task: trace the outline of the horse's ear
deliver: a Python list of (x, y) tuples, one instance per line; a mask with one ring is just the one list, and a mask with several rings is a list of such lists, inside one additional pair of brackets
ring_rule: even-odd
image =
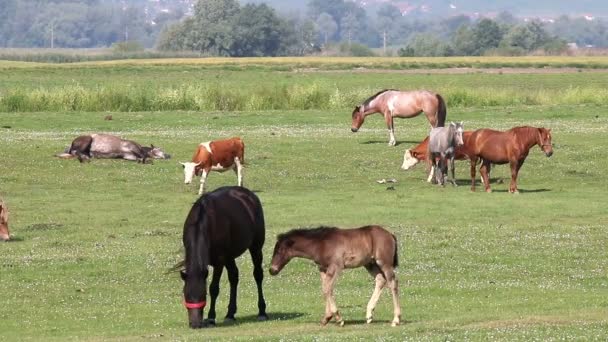
[(180, 276), (183, 281), (186, 281), (187, 275), (187, 274), (184, 270), (180, 270)]
[(150, 145), (153, 150), (155, 148), (153, 144)]

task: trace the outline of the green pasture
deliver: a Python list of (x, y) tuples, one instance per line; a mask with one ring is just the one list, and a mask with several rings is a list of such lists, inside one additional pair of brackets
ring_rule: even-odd
[[(0, 194), (10, 207), (12, 242), (0, 243), (0, 339), (8, 341), (35, 340), (349, 340), (481, 340), (608, 340), (608, 253), (607, 220), (608, 184), (604, 171), (608, 166), (606, 105), (591, 101), (579, 104), (475, 106), (448, 107), (448, 119), (464, 121), (466, 130), (487, 127), (505, 129), (522, 124), (553, 128), (554, 157), (547, 158), (534, 146), (519, 176), (520, 195), (507, 193), (510, 173), (507, 166), (496, 166), (491, 173), (493, 193), (470, 192), (468, 162), (457, 162), (458, 187), (428, 185), (422, 164), (407, 172), (399, 169), (404, 150), (422, 140), (429, 129), (423, 116), (396, 121), (397, 147), (387, 147), (388, 136), (381, 116), (370, 116), (359, 133), (350, 133), (350, 108), (296, 110), (83, 112), (75, 110), (28, 112), (0, 112)], [(275, 278), (266, 273), (264, 284), (270, 322), (256, 322), (256, 294), (249, 255), (241, 256), (237, 324), (195, 331), (188, 329), (179, 274), (166, 272), (182, 257), (181, 234), (185, 217), (195, 198), (198, 184), (184, 185), (180, 161), (188, 160), (199, 142), (240, 135), (246, 144), (244, 185), (258, 193), (264, 207), (267, 224), (264, 268), (268, 268), (276, 235), (295, 227), (383, 225), (398, 237), (400, 264), (398, 269), (404, 325), (391, 329), (392, 305), (388, 291), (381, 296), (372, 325), (365, 325), (365, 307), (374, 287), (365, 269), (346, 270), (337, 282), (336, 299), (347, 325), (322, 327), (318, 324), (324, 309), (318, 272), (310, 261), (295, 259)], [(316, 83), (353, 87), (440, 88), (450, 83), (475, 91), (495, 82), (505, 87), (551, 90), (606, 84), (606, 73), (581, 73), (552, 75), (414, 75), (382, 74), (249, 72), (183, 69), (181, 82), (177, 65), (162, 69), (66, 69), (51, 76), (50, 69), (5, 72), (0, 80), (2, 92), (16, 85), (26, 91), (69, 84), (71, 79), (87, 87), (131, 84), (142, 89), (151, 84), (182, 86), (201, 77), (253, 89), (282, 83), (294, 86)], [(160, 145), (174, 157), (148, 165), (118, 160), (94, 160), (87, 164), (54, 158), (76, 135), (93, 132), (110, 132), (142, 143)], [(236, 184), (236, 176), (231, 172), (210, 174), (207, 189)], [(218, 318), (226, 314), (228, 286), (225, 273), (218, 303)], [(375, 180), (396, 177), (393, 191)]]
[[(585, 58), (524, 58), (518, 59), (482, 57), (476, 58), (401, 59), (393, 58), (301, 58), (185, 59), (133, 60), (54, 65), (0, 61), (0, 112), (118, 111), (123, 112), (188, 110), (197, 111), (324, 110), (342, 111), (353, 107), (381, 89), (393, 88), (406, 90), (424, 88), (443, 94), (451, 108), (483, 106), (557, 105), (604, 104), (608, 102), (608, 89), (606, 85), (608, 62), (607, 57)], [(526, 70), (541, 73), (515, 74), (497, 69), (488, 75), (487, 68), (502, 68), (499, 62), (504, 60)], [(466, 69), (451, 69), (442, 74), (440, 69), (412, 72), (421, 68), (437, 68), (434, 63), (447, 63), (445, 68), (462, 66)], [(563, 73), (558, 73), (568, 62), (587, 67), (563, 69)], [(401, 68), (399, 63), (419, 63), (417, 68)], [(603, 69), (591, 68), (596, 64)]]

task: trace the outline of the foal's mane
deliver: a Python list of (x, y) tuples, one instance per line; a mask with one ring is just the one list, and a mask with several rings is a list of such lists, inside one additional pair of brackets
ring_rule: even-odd
[(299, 228), (293, 229), (285, 233), (279, 234), (277, 238), (278, 242), (288, 238), (302, 237), (314, 240), (320, 240), (324, 239), (328, 235), (338, 230), (338, 228), (334, 227), (321, 226), (316, 228)]

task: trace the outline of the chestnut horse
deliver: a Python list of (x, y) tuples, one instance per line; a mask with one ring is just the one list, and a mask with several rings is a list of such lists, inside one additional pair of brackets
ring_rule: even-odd
[(470, 144), (471, 154), (469, 155), (470, 159), (471, 177), (472, 181), (471, 190), (475, 192), (475, 175), (477, 160), (482, 158), (480, 170), (482, 181), (485, 187), (485, 192), (491, 192), (489, 181), (489, 175), (491, 168), (491, 164), (504, 164), (509, 163), (511, 168), (511, 181), (509, 189), (509, 193), (518, 193), (517, 184), (517, 176), (520, 169), (533, 146), (538, 145), (547, 157), (551, 157), (553, 153), (551, 131), (550, 129), (525, 126), (521, 127), (516, 127), (504, 132), (487, 129), (482, 129), (474, 131), (467, 143)]
[(334, 296), (334, 286), (337, 278), (344, 268), (353, 268), (364, 266), (375, 280), (375, 289), (367, 305), (366, 320), (371, 324), (373, 312), (382, 290), (387, 283), (392, 293), (394, 310), (394, 317), (392, 321), (392, 327), (400, 324), (401, 312), (398, 295), (398, 282), (393, 269), (398, 266), (397, 243), (395, 236), (380, 226), (366, 226), (361, 228), (351, 229), (341, 229), (333, 227), (321, 227), (313, 229), (295, 229), (278, 236), (274, 249), (270, 270), (270, 275), (277, 275), (292, 258), (299, 257), (313, 260), (319, 267), (321, 276), (322, 288), (325, 299), (325, 313), (320, 323), (325, 326), (333, 317), (342, 326), (344, 322), (339, 313)]
[(10, 236), (8, 224), (8, 220), (9, 214), (8, 209), (6, 205), (3, 201), (4, 200), (0, 199), (0, 241), (6, 241), (10, 240)]
[(394, 118), (409, 118), (417, 116), (423, 111), (432, 127), (443, 127), (445, 123), (447, 113), (444, 99), (438, 94), (428, 91), (423, 90), (413, 91), (402, 91), (391, 89), (385, 89), (375, 94), (363, 102), (362, 104), (355, 107), (352, 113), (352, 121), (351, 132), (357, 132), (362, 125), (366, 116), (376, 113), (383, 113), (389, 134), (389, 146), (395, 146), (396, 142), (394, 132)]
[(180, 272), (184, 283), (184, 304), (188, 312), (190, 328), (201, 328), (203, 324), (203, 310), (206, 305), (208, 266), (213, 266), (213, 275), (209, 288), (211, 299), (207, 324), (215, 324), (215, 305), (219, 292), (219, 284), (223, 269), (227, 269), (230, 286), (230, 297), (225, 322), (235, 321), (236, 304), (239, 275), (235, 259), (249, 249), (254, 267), (253, 275), (257, 286), (258, 298), (258, 320), (267, 320), (266, 305), (262, 291), (263, 272), (262, 263), (263, 257), (262, 250), (265, 238), (265, 225), (262, 207), (258, 197), (251, 191), (242, 187), (230, 186), (216, 189), (199, 198), (192, 207), (185, 221), (183, 233), (183, 242), (185, 249), (185, 260), (178, 264), (176, 268), (186, 267)]

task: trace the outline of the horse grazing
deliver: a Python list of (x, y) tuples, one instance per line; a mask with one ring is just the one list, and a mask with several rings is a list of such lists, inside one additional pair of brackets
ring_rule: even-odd
[(243, 174), (244, 152), (245, 146), (242, 140), (238, 137), (234, 137), (229, 139), (204, 142), (198, 145), (191, 162), (179, 163), (183, 166), (184, 172), (184, 184), (190, 184), (195, 175), (200, 176), (200, 185), (198, 193), (201, 196), (205, 190), (205, 183), (208, 176), (211, 171), (224, 172), (232, 168), (237, 175), (237, 184), (242, 187), (243, 181)]
[(352, 121), (351, 132), (357, 132), (362, 125), (366, 116), (376, 113), (380, 113), (384, 116), (389, 132), (389, 146), (395, 146), (396, 142), (394, 132), (394, 117), (405, 118), (409, 118), (414, 117), (424, 112), (428, 120), (432, 127), (440, 127), (444, 126), (447, 114), (445, 102), (441, 95), (428, 91), (421, 90), (417, 91), (402, 91), (391, 89), (386, 89), (377, 93), (370, 97), (361, 104), (355, 107), (352, 113)]
[(489, 174), (491, 170), (491, 164), (504, 164), (509, 163), (511, 168), (511, 181), (509, 189), (509, 193), (518, 193), (517, 184), (517, 176), (520, 169), (528, 155), (529, 151), (533, 146), (538, 145), (547, 157), (551, 157), (553, 153), (551, 131), (550, 129), (525, 126), (513, 128), (505, 132), (497, 131), (489, 129), (481, 129), (473, 132), (468, 142), (471, 150), (470, 161), (472, 185), (470, 190), (475, 191), (475, 170), (478, 158), (482, 158), (480, 170), (482, 181), (485, 187), (486, 192), (491, 192), (489, 181)]
[(396, 237), (382, 227), (373, 225), (352, 229), (341, 229), (333, 227), (321, 227), (313, 229), (294, 229), (277, 237), (270, 269), (270, 275), (277, 275), (292, 258), (299, 257), (313, 260), (319, 267), (323, 292), (326, 304), (325, 313), (320, 323), (325, 326), (333, 317), (342, 326), (344, 322), (339, 313), (334, 296), (334, 286), (337, 278), (344, 268), (353, 268), (364, 266), (375, 280), (375, 289), (367, 305), (366, 317), (367, 323), (371, 323), (373, 312), (382, 290), (387, 283), (392, 293), (394, 310), (393, 326), (400, 324), (401, 312), (398, 295), (398, 283), (394, 270), (398, 265), (397, 244)]
[(80, 136), (74, 139), (71, 145), (62, 153), (56, 156), (64, 159), (77, 157), (80, 162), (88, 161), (92, 158), (120, 158), (128, 160), (135, 160), (144, 163), (150, 158), (155, 159), (169, 159), (170, 155), (165, 153), (162, 149), (153, 145), (149, 147), (145, 147), (134, 141), (107, 134), (93, 134)]
[(447, 175), (448, 161), (450, 166), (452, 178), (452, 184), (456, 187), (455, 176), (455, 167), (454, 163), (456, 147), (463, 145), (463, 122), (456, 123), (452, 122), (448, 127), (437, 127), (432, 129), (429, 135), (428, 153), (429, 157), (428, 159), (431, 167), (434, 171), (437, 183), (443, 186), (445, 181), (445, 176)]
[(2, 241), (6, 241), (10, 240), (10, 236), (8, 224), (9, 214), (8, 209), (6, 205), (3, 201), (4, 200), (0, 199), (0, 240)]
[(262, 289), (263, 274), (262, 263), (263, 257), (262, 253), (265, 237), (265, 225), (262, 207), (258, 197), (248, 189), (234, 186), (219, 188), (199, 198), (192, 207), (185, 221), (183, 233), (183, 242), (185, 249), (185, 260), (175, 267), (186, 267), (180, 273), (184, 283), (184, 304), (187, 309), (190, 328), (201, 328), (203, 324), (203, 310), (206, 305), (208, 266), (213, 266), (213, 274), (209, 289), (211, 300), (208, 317), (206, 323), (215, 325), (215, 305), (219, 292), (219, 284), (223, 269), (226, 268), (230, 285), (230, 298), (225, 321), (235, 321), (236, 305), (239, 276), (235, 259), (249, 249), (254, 267), (253, 274), (257, 285), (258, 297), (258, 320), (267, 320), (266, 307)]

